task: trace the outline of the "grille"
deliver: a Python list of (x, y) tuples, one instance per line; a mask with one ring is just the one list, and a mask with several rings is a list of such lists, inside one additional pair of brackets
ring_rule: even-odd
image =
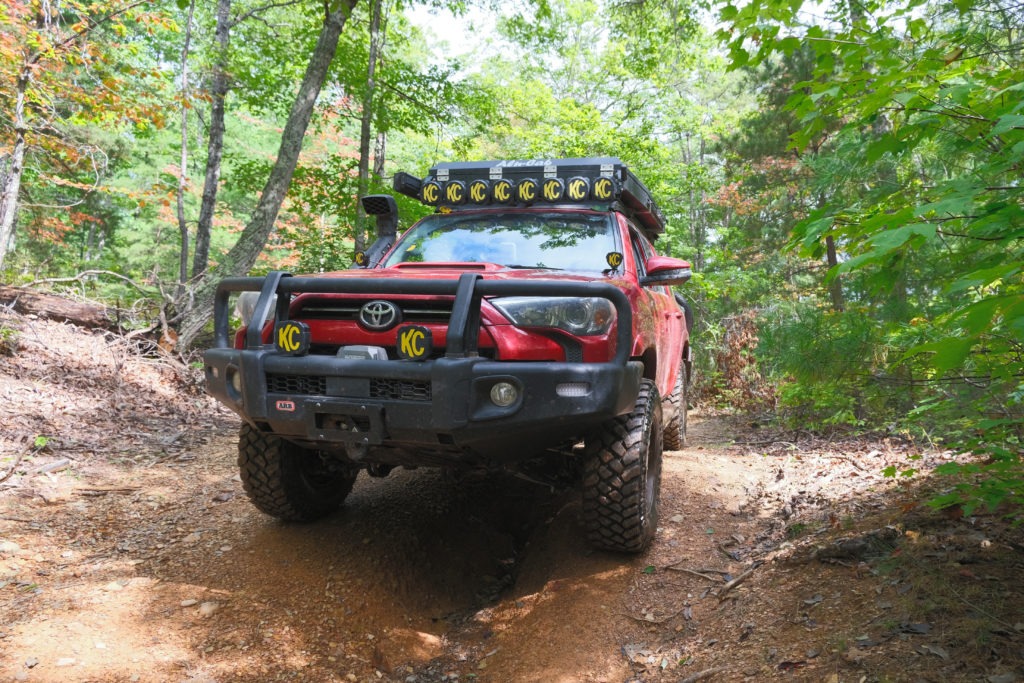
[[(324, 297), (304, 300), (301, 309), (295, 313), (293, 317), (301, 319), (357, 321), (360, 308), (366, 302)], [(453, 303), (451, 300), (399, 300), (380, 297), (391, 302), (400, 307), (403, 323), (434, 323), (445, 324), (450, 320)]]
[(371, 379), (370, 388), (370, 398), (413, 401), (430, 401), (432, 397), (432, 388), (430, 382), (418, 382), (381, 379)]
[[(426, 402), (432, 400), (432, 390), (430, 382), (420, 382), (372, 378), (370, 382), (369, 398)], [(311, 376), (267, 374), (267, 388), (269, 393), (279, 393), (299, 395), (327, 395), (327, 378), (322, 376)]]
[(267, 374), (267, 388), (269, 393), (279, 393), (309, 395), (326, 395), (326, 377), (317, 376), (285, 375)]

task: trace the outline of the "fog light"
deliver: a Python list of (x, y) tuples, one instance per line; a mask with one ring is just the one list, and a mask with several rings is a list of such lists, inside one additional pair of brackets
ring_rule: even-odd
[(498, 382), (490, 389), (490, 398), (495, 405), (501, 407), (508, 407), (515, 403), (518, 399), (518, 391), (513, 384), (506, 382)]
[(236, 396), (240, 396), (242, 391), (242, 384), (240, 372), (234, 368), (228, 368), (227, 373), (227, 378), (230, 384), (230, 386)]

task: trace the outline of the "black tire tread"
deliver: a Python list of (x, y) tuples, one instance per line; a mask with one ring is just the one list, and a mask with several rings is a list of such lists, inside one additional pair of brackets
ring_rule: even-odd
[(300, 473), (303, 458), (317, 457), (315, 453), (303, 449), (277, 436), (261, 432), (247, 423), (243, 423), (239, 434), (238, 463), (243, 488), (253, 504), (264, 513), (285, 521), (307, 522), (322, 518), (338, 509), (351, 490), (356, 478), (356, 473), (338, 474), (332, 482), (331, 492), (326, 495), (319, 491), (314, 491), (304, 482)]
[[(657, 523), (657, 493), (660, 480), (661, 434), (654, 435), (661, 429), (661, 403), (654, 383), (645, 380), (632, 413), (604, 422), (586, 441), (583, 480), (583, 521), (589, 543), (596, 548), (631, 553), (643, 551), (653, 538)], [(654, 485), (655, 500), (646, 501), (647, 448), (655, 448), (658, 452), (654, 454), (658, 480)]]
[(681, 366), (678, 373), (674, 389), (663, 401), (663, 412), (665, 417), (664, 440), (664, 449), (669, 450), (679, 450), (686, 447), (687, 441), (687, 386), (685, 368)]

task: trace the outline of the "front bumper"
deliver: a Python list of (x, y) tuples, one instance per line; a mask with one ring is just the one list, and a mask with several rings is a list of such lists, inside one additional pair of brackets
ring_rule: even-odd
[[(632, 320), (627, 298), (620, 289), (603, 282), (495, 281), (464, 273), (459, 280), (421, 280), (378, 278), (295, 278), (275, 272), (265, 278), (235, 278), (220, 283), (215, 306), (215, 346), (203, 354), (208, 392), (252, 424), (294, 441), (327, 449), (343, 446), (352, 459), (364, 458), (376, 447), (417, 448), (501, 460), (531, 457), (531, 450), (584, 434), (590, 426), (630, 410), (638, 394), (643, 371), (642, 363), (630, 360)], [(244, 349), (231, 348), (228, 342), (228, 295), (241, 291), (261, 291), (253, 321), (267, 319), (276, 294), (276, 320), (287, 318), (290, 296), (297, 292), (455, 295), (445, 357), (424, 361), (349, 359), (322, 355), (288, 356), (261, 342), (259, 325), (250, 326)], [(475, 348), (480, 326), (480, 302), (484, 296), (599, 296), (609, 299), (617, 309), (616, 353), (609, 363), (499, 361), (478, 357)], [(495, 405), (490, 398), (491, 388), (500, 381), (516, 386), (518, 399), (506, 408)]]

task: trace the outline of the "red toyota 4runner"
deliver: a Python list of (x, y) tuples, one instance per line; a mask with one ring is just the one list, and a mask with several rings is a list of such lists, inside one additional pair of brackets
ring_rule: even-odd
[[(227, 279), (220, 284), (215, 307), (215, 345), (203, 356), (208, 392), (242, 416), (238, 462), (245, 490), (259, 510), (285, 520), (313, 520), (341, 506), (361, 469), (378, 478), (397, 466), (505, 470), (552, 485), (582, 485), (583, 525), (592, 546), (631, 553), (645, 549), (656, 533), (662, 447), (679, 448), (685, 441), (687, 384), (690, 370), (689, 311), (669, 288), (690, 279), (689, 263), (656, 254), (651, 245), (665, 225), (646, 187), (616, 158), (558, 160), (445, 163), (431, 168), (427, 179), (397, 173), (395, 189), (437, 209), (396, 240), (397, 208), (392, 195), (366, 196), (362, 206), (377, 219), (378, 239), (351, 270), (302, 278), (276, 271), (264, 277)], [(229, 331), (231, 295), (239, 292), (244, 326), (232, 337)]]

